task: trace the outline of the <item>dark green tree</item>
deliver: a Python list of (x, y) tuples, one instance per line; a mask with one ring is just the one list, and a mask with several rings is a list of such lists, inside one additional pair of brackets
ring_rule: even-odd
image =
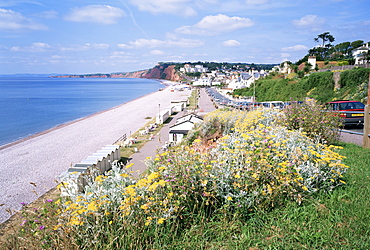
[(321, 34), (320, 34), (315, 38), (314, 39), (315, 42), (321, 43), (319, 47), (318, 46), (316, 52), (317, 52), (321, 55), (321, 59), (325, 60), (328, 56), (328, 52), (332, 45), (331, 43), (335, 41), (335, 38), (329, 33), (331, 32), (325, 32)]

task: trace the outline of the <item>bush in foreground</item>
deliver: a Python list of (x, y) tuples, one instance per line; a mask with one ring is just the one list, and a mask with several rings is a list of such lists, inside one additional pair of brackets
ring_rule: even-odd
[(215, 137), (208, 141), (197, 139), (190, 146), (182, 145), (158, 155), (148, 163), (148, 173), (140, 179), (132, 178), (128, 168), (121, 170), (117, 165), (105, 176), (98, 176), (90, 182), (85, 194), (78, 194), (71, 181), (66, 180), (62, 187), (63, 191), (69, 195), (63, 198), (62, 208), (59, 216), (60, 222), (56, 227), (56, 232), (64, 233), (68, 231), (72, 234), (76, 244), (82, 248), (123, 248), (127, 249), (155, 247), (160, 242), (172, 242), (183, 230), (200, 221), (209, 221), (218, 218), (226, 219), (251, 217), (256, 211), (268, 211), (277, 206), (282, 206), (291, 200), (299, 204), (313, 193), (323, 190), (329, 191), (338, 186), (344, 184), (343, 175), (347, 168), (342, 162), (343, 157), (336, 153), (337, 148), (316, 142), (297, 131), (291, 131), (274, 123), (279, 113), (273, 111), (237, 112), (217, 111), (209, 116), (199, 129), (212, 128), (216, 125), (222, 137), (215, 142)]

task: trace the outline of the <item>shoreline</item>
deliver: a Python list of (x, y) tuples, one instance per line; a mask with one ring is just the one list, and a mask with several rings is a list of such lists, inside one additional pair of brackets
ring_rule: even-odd
[[(45, 130), (25, 137), (5, 144), (4, 145), (0, 145), (0, 151), (18, 144), (32, 139), (36, 137), (44, 135), (53, 131), (64, 127), (94, 116), (121, 107), (121, 106), (144, 97), (153, 93), (155, 92), (150, 92), (152, 93), (149, 93), (124, 103), (118, 105), (108, 109), (96, 112), (96, 113), (83, 117), (57, 125), (51, 128)], [(163, 88), (166, 88), (171, 85), (168, 83), (172, 81), (162, 80), (157, 79), (155, 80), (159, 82), (166, 87)]]
[[(56, 186), (58, 177), (70, 167), (105, 146), (113, 143), (125, 133), (128, 137), (147, 123), (147, 117), (154, 117), (158, 112), (158, 103), (162, 109), (170, 105), (171, 100), (180, 99), (188, 95), (188, 91), (171, 92), (167, 81), (162, 91), (155, 91), (114, 107), (55, 127), (6, 145), (0, 147), (3, 163), (0, 167), (0, 197), (2, 197), (0, 211), (0, 223), (7, 221), (12, 215), (21, 209), (21, 202), (31, 203)], [(6, 210), (15, 211), (11, 215)]]

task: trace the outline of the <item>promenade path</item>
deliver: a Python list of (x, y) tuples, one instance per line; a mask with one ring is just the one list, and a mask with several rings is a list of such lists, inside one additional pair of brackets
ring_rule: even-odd
[[(157, 152), (162, 152), (162, 147), (166, 144), (164, 143), (169, 141), (169, 130), (171, 126), (175, 124), (177, 119), (187, 114), (187, 111), (183, 111), (176, 114), (169, 123), (164, 124), (163, 128), (160, 131), (155, 137), (154, 140), (148, 141), (138, 152), (131, 156), (130, 163), (133, 163), (132, 170), (136, 172), (136, 176), (143, 173), (147, 167), (145, 163), (148, 157), (154, 157)], [(206, 114), (215, 110), (215, 108), (210, 98), (203, 87), (200, 91), (198, 102), (200, 112), (196, 115), (203, 116)]]

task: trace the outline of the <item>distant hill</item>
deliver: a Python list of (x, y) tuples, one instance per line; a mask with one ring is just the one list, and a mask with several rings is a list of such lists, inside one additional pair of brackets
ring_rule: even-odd
[(34, 74), (28, 73), (24, 73), (22, 74), (0, 74), (0, 77), (52, 77), (58, 74)]
[(178, 81), (182, 79), (179, 74), (176, 73), (175, 66), (171, 64), (161, 63), (150, 69), (143, 70), (131, 72), (121, 73), (122, 72), (117, 73), (103, 74), (99, 73), (95, 74), (75, 75), (70, 75), (50, 76), (56, 78), (136, 78), (157, 79), (161, 79), (165, 80)]

